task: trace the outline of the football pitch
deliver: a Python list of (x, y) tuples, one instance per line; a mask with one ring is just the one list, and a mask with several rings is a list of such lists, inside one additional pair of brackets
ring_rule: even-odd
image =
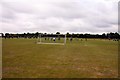
[(2, 70), (3, 70), (2, 74), (3, 78), (117, 78), (118, 76), (118, 41), (107, 40), (103, 39), (88, 39), (86, 42), (83, 38), (82, 42), (81, 39), (77, 40), (75, 39), (71, 42), (68, 40), (66, 40), (66, 45), (43, 44), (38, 44), (36, 43), (36, 39), (2, 39)]

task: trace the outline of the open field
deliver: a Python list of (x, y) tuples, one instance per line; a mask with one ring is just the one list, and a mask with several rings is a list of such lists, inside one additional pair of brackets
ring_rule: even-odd
[(117, 41), (113, 41), (96, 39), (97, 40), (92, 39), (88, 39), (88, 41), (82, 40), (84, 41), (78, 40), (80, 41), (74, 40), (71, 42), (67, 40), (67, 44), (64, 46), (65, 45), (60, 45), (40, 44), (36, 44), (36, 39), (3, 39), (3, 53), (2, 51), (3, 57), (3, 78), (107, 78), (113, 78), (118, 76), (118, 43)]

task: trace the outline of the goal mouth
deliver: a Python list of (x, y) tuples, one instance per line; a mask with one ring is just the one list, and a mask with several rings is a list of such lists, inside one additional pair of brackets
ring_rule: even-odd
[(38, 37), (37, 44), (46, 44), (59, 45), (65, 45), (66, 43), (66, 35), (64, 34), (39, 34)]

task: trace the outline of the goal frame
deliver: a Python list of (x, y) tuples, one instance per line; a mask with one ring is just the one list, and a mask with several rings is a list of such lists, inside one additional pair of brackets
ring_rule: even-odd
[[(60, 45), (66, 45), (66, 34), (38, 34), (37, 44), (47, 44)], [(42, 42), (42, 35), (54, 35), (55, 36), (64, 35), (64, 42), (62, 43), (55, 43), (51, 42), (51, 43), (46, 42)]]

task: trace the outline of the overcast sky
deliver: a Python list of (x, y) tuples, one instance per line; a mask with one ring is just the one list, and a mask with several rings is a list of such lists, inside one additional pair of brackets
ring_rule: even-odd
[(25, 32), (40, 32), (55, 33), (58, 31), (62, 33), (67, 33), (65, 32), (74, 33), (94, 33), (113, 32), (118, 32), (118, 8), (118, 0), (0, 0), (0, 17), (1, 15), (2, 19), (0, 19), (0, 32), (22, 33)]

